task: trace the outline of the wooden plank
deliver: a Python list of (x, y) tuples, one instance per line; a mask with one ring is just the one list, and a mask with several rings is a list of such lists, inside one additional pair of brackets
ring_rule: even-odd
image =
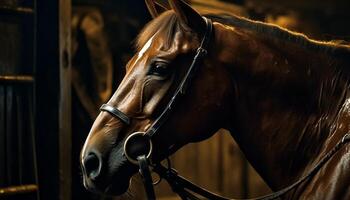
[(195, 169), (198, 173), (198, 183), (202, 186), (214, 192), (219, 192), (219, 186), (220, 171), (219, 166), (220, 168), (220, 163), (221, 161), (219, 156), (218, 158), (219, 146), (219, 141), (221, 136), (220, 133), (216, 133), (213, 137), (197, 144), (196, 145), (198, 149), (197, 156), (198, 160), (197, 169)]
[(31, 185), (25, 185), (13, 186), (4, 188), (0, 188), (0, 198), (2, 199), (7, 197), (21, 194), (34, 193), (38, 190), (38, 186), (34, 184), (29, 184)]
[(1, 0), (0, 2), (0, 6), (15, 7), (21, 6), (22, 7), (32, 7), (33, 3), (34, 0)]
[[(205, 141), (199, 142), (201, 143), (189, 144), (187, 145), (174, 154), (171, 159), (172, 161), (172, 166), (183, 176), (197, 184), (210, 190), (222, 194), (222, 190), (220, 188), (222, 184), (222, 177), (226, 175), (222, 175), (222, 162), (221, 149), (220, 142), (223, 137), (221, 131), (211, 138)], [(167, 185), (161, 185), (162, 189), (158, 190), (158, 196), (166, 198), (177, 196), (167, 190), (166, 189)]]
[(177, 152), (176, 153), (173, 158), (173, 165), (178, 171), (181, 175), (195, 182), (198, 182), (198, 170), (197, 172), (198, 166), (198, 156), (197, 158), (198, 153), (198, 149), (196, 145), (194, 144), (188, 144)]
[(223, 136), (223, 141), (222, 145), (223, 151), (223, 171), (222, 169), (223, 175), (223, 194), (230, 197), (241, 198), (243, 197), (243, 193), (242, 180), (243, 176), (242, 178), (243, 162), (242, 154), (240, 151), (238, 146), (234, 141), (234, 140), (228, 131), (224, 131)]
[(0, 15), (23, 15), (27, 16), (28, 15), (32, 15), (33, 13), (33, 9), (31, 8), (22, 7), (6, 6), (0, 6)]
[(14, 95), (13, 88), (11, 87), (7, 87), (5, 96), (6, 100), (6, 106), (5, 111), (6, 115), (5, 119), (6, 123), (6, 134), (5, 132), (6, 138), (6, 156), (5, 161), (6, 165), (7, 177), (7, 183), (8, 185), (12, 185), (17, 184), (15, 178), (16, 180), (16, 175), (17, 171), (16, 168), (17, 164), (16, 163), (17, 153), (13, 147), (17, 144), (14, 143), (15, 140), (16, 142), (14, 128), (15, 128), (13, 120), (14, 120), (14, 114), (16, 113), (13, 113), (14, 107), (13, 103), (14, 101)]
[(36, 105), (34, 113), (35, 117), (35, 127), (38, 158), (38, 169), (46, 169), (38, 171), (38, 175), (40, 194), (40, 199), (48, 199), (57, 200), (60, 198), (59, 191), (60, 182), (59, 159), (59, 111), (60, 88), (59, 53), (59, 37), (58, 32), (59, 17), (58, 10), (59, 0), (37, 0), (35, 7), (36, 12), (35, 19), (35, 23), (36, 31), (35, 35), (36, 39), (35, 57), (36, 67), (35, 72), (36, 76), (35, 89), (35, 100), (34, 104)]
[(8, 83), (32, 83), (34, 82), (34, 78), (33, 76), (23, 75), (10, 76), (6, 75), (0, 75), (0, 82), (1, 84)]
[[(39, 182), (39, 170), (38, 165), (39, 165), (38, 161), (37, 146), (36, 121), (36, 99), (37, 95), (36, 90), (36, 84), (34, 81), (33, 87), (27, 92), (30, 94), (28, 100), (30, 106), (28, 107), (29, 121), (29, 129), (31, 140), (33, 160), (33, 168), (34, 182), (38, 187), (38, 189), (36, 193), (36, 200), (40, 200), (41, 198)], [(32, 55), (31, 53), (32, 61), (31, 59), (32, 65), (31, 74), (32, 74), (36, 75), (37, 59), (38, 59), (37, 55), (38, 51), (37, 49), (38, 43), (37, 37), (38, 33), (38, 23), (37, 16), (38, 18), (37, 10), (38, 6), (37, 5), (37, 1), (39, 0), (33, 0), (30, 2), (33, 9), (35, 11), (32, 20)]]
[(20, 168), (19, 163), (18, 141), (18, 137), (17, 110), (16, 98), (17, 94), (15, 87), (10, 86), (6, 88), (6, 106), (5, 111), (6, 109), (6, 157), (5, 161), (7, 165), (6, 164), (7, 178), (7, 185), (19, 185), (19, 175), (18, 173)]
[(18, 22), (6, 20), (1, 20), (0, 23), (0, 47), (1, 45), (0, 52), (0, 58), (1, 62), (0, 73), (2, 75), (7, 74), (5, 75), (10, 75), (14, 74), (19, 71), (18, 66), (20, 66), (21, 60), (21, 50), (22, 46), (21, 41), (22, 34), (21, 29), (21, 24)]
[(17, 137), (16, 150), (17, 148), (18, 167), (17, 171), (18, 177), (18, 184), (20, 185), (24, 184), (23, 181), (23, 176), (26, 172), (26, 169), (30, 169), (30, 167), (26, 165), (31, 165), (31, 163), (24, 163), (23, 155), (27, 156), (31, 156), (25, 154), (29, 152), (30, 151), (26, 152), (22, 149), (26, 146), (24, 145), (26, 141), (23, 140), (23, 136), (25, 135), (24, 128), (23, 128), (25, 112), (24, 113), (22, 108), (23, 102), (23, 88), (16, 87), (16, 92), (15, 98), (16, 114), (16, 118), (17, 132), (16, 130)]
[(59, 0), (59, 54), (60, 86), (59, 116), (59, 160), (60, 182), (60, 200), (70, 200), (72, 192), (71, 190), (72, 186), (72, 173), (71, 175), (72, 167), (71, 161), (72, 149), (71, 120), (71, 51), (71, 4), (72, 4), (71, 0)]
[(28, 178), (34, 181), (31, 182), (38, 186), (38, 188), (35, 197), (36, 200), (40, 200), (39, 180), (38, 179), (38, 168), (37, 149), (36, 142), (37, 142), (36, 138), (35, 127), (35, 117), (34, 113), (35, 107), (35, 95), (34, 91), (35, 91), (33, 87), (31, 87), (27, 92), (27, 100), (28, 104), (27, 108), (28, 118), (27, 124), (28, 130), (28, 141), (30, 141), (30, 146), (28, 149), (32, 150), (29, 152), (32, 154), (32, 158), (30, 158), (33, 164), (31, 174), (32, 172), (32, 176)]
[[(246, 160), (243, 154), (228, 131), (221, 130), (215, 135), (209, 139), (200, 143), (187, 145), (174, 154), (171, 158), (173, 166), (181, 175), (202, 186), (212, 191), (231, 198), (246, 198), (268, 193), (270, 190)], [(157, 190), (157, 196), (163, 199), (179, 199), (176, 195), (169, 191), (169, 186), (163, 183)]]
[(6, 183), (5, 181), (6, 177), (6, 160), (5, 162), (6, 157), (5, 153), (6, 147), (6, 136), (5, 138), (6, 131), (5, 116), (6, 112), (4, 112), (6, 107), (5, 98), (5, 87), (0, 85), (0, 129), (0, 160), (3, 162), (0, 162), (0, 187), (4, 187)]
[(39, 181), (40, 195), (41, 199), (60, 199), (69, 200), (71, 197), (71, 149), (70, 99), (70, 40), (71, 0), (38, 0), (36, 4), (36, 23), (37, 31), (35, 35), (36, 39), (36, 80), (35, 84), (36, 94), (35, 100), (36, 125), (38, 161), (38, 168), (48, 170), (39, 170)]
[(263, 195), (268, 194), (272, 192), (271, 190), (266, 184), (260, 176), (254, 169), (251, 165), (250, 164), (248, 168), (249, 192), (249, 197), (251, 198)]
[(34, 171), (35, 161), (35, 156), (33, 153), (33, 147), (35, 143), (32, 139), (32, 125), (33, 127), (32, 111), (31, 110), (33, 106), (32, 95), (33, 97), (32, 91), (32, 86), (24, 87), (23, 86), (16, 89), (17, 93), (16, 97), (17, 101), (17, 116), (18, 138), (17, 147), (19, 155), (18, 157), (19, 159), (19, 185), (25, 184), (29, 184), (36, 183), (35, 174), (37, 173)]

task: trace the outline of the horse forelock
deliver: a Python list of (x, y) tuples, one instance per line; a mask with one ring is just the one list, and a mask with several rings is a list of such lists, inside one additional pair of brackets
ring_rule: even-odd
[(136, 50), (140, 51), (152, 37), (156, 34), (164, 39), (164, 44), (162, 44), (166, 47), (168, 47), (173, 43), (175, 36), (176, 32), (178, 31), (180, 26), (180, 22), (173, 11), (168, 11), (163, 13), (158, 17), (148, 23), (140, 33), (137, 38), (135, 44)]

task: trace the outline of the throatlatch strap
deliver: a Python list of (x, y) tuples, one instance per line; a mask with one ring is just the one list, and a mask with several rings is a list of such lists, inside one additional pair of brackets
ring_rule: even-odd
[(149, 168), (148, 160), (146, 156), (144, 155), (142, 155), (137, 158), (139, 165), (139, 171), (141, 175), (143, 180), (146, 193), (147, 197), (148, 200), (155, 200), (156, 198), (154, 190), (153, 183), (151, 175)]

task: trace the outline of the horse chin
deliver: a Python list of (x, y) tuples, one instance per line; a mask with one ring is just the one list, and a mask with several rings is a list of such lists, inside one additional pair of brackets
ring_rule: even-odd
[(124, 194), (128, 190), (130, 183), (131, 178), (134, 173), (127, 172), (123, 173), (121, 173), (123, 172), (119, 173), (114, 176), (113, 175), (113, 179), (110, 185), (105, 189), (104, 194), (114, 196), (118, 196)]
[(113, 183), (107, 187), (103, 193), (104, 195), (113, 196), (119, 196), (123, 194), (128, 191), (129, 185), (129, 181), (121, 183), (113, 184), (115, 183)]
[(118, 148), (113, 151), (112, 150), (111, 156), (109, 160), (110, 174), (109, 173), (110, 181), (110, 185), (105, 188), (104, 193), (105, 194), (107, 195), (118, 196), (123, 194), (128, 190), (131, 177), (136, 173), (138, 169), (137, 166), (129, 162), (123, 154), (123, 150), (122, 148)]

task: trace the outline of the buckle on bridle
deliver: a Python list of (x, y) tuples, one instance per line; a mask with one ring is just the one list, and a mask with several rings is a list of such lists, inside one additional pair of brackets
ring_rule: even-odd
[(201, 47), (200, 46), (197, 50), (197, 54), (200, 56), (206, 56), (208, 52), (207, 50)]
[(136, 165), (138, 165), (138, 157), (141, 156), (145, 155), (147, 159), (148, 160), (149, 160), (153, 150), (153, 145), (150, 137), (149, 137), (143, 132), (136, 132), (128, 136), (124, 143), (124, 154), (128, 160), (132, 163)]

